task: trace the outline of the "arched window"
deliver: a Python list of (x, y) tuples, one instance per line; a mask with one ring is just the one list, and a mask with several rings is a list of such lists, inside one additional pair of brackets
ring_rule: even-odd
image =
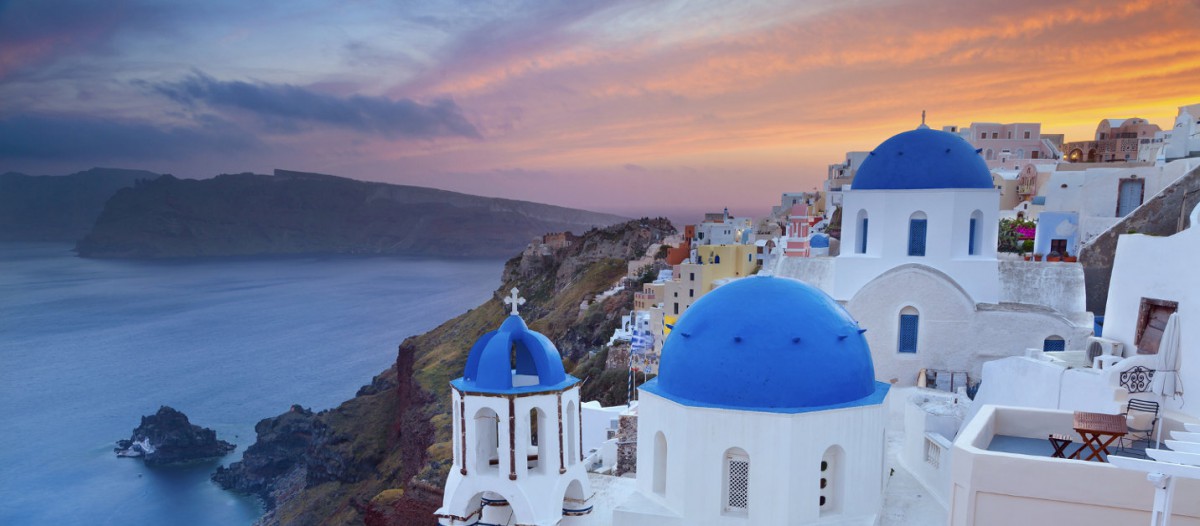
[(724, 488), (723, 510), (726, 514), (743, 515), (748, 514), (749, 498), (750, 464), (748, 454), (739, 448), (731, 448), (724, 453)]
[(1043, 343), (1043, 351), (1048, 352), (1065, 351), (1065, 340), (1061, 336), (1053, 335), (1046, 338)]
[(667, 465), (667, 459), (668, 451), (665, 436), (661, 431), (658, 431), (655, 436), (653, 464), (652, 487), (654, 492), (661, 495), (665, 494), (666, 487)]
[(1023, 159), (1025, 155), (1025, 151), (1022, 149), (1018, 149), (1016, 153), (1016, 158), (1021, 159)]
[(720, 264), (720, 257), (719, 255), (715, 255), (713, 259), (713, 262), (716, 264)]
[(919, 313), (913, 306), (906, 306), (901, 311), (899, 316), (898, 345), (898, 352), (903, 353), (916, 353), (918, 344)]
[(545, 413), (537, 408), (532, 408), (529, 414), (530, 444), (528, 449), (535, 452), (527, 458), (527, 467), (529, 471), (540, 473), (547, 471), (545, 466), (549, 465), (547, 455), (549, 451), (548, 447), (549, 439), (547, 435), (548, 427)]
[(926, 252), (927, 220), (925, 213), (918, 211), (910, 216), (910, 221), (908, 251), (908, 256), (925, 256)]
[(989, 149), (986, 150), (986, 160), (992, 160), (994, 159), (994, 155), (993, 150), (989, 148)]
[(866, 209), (860, 209), (857, 215), (858, 233), (858, 241), (855, 246), (855, 253), (865, 254), (867, 252), (868, 234), (868, 215)]
[[(566, 410), (566, 442), (567, 464), (572, 465), (581, 460), (579, 428), (579, 424), (576, 403), (572, 400), (567, 403)], [(678, 303), (675, 307), (678, 308)]]
[(475, 430), (474, 437), (475, 441), (476, 469), (481, 472), (499, 472), (499, 419), (496, 412), (488, 408), (482, 408), (474, 415)]
[(968, 255), (978, 255), (981, 253), (980, 246), (982, 235), (982, 212), (976, 209), (971, 215), (969, 220), (968, 241)]
[(821, 517), (837, 513), (842, 511), (844, 470), (844, 452), (841, 447), (835, 445), (828, 448), (823, 455), (820, 464), (820, 489), (819, 508)]

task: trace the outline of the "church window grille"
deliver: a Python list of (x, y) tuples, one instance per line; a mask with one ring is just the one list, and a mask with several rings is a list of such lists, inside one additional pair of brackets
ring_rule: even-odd
[(726, 490), (725, 509), (726, 513), (744, 514), (748, 511), (749, 501), (749, 482), (750, 464), (748, 455), (740, 450), (730, 450), (725, 457), (726, 479)]
[(904, 311), (900, 314), (899, 325), (898, 351), (902, 353), (916, 353), (918, 341), (919, 315), (916, 311), (910, 307), (906, 307)]
[(1043, 341), (1043, 352), (1050, 352), (1065, 351), (1065, 341), (1062, 337), (1056, 336), (1050, 336)]
[(926, 250), (927, 218), (910, 218), (909, 240), (908, 247), (908, 255), (921, 257), (926, 255)]

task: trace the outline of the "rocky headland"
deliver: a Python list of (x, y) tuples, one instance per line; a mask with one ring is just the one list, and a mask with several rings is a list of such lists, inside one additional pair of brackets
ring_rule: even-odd
[(227, 174), (204, 180), (185, 180), (166, 175), (119, 191), (109, 200), (90, 231), (75, 246), (80, 256), (98, 258), (169, 258), (313, 254), (394, 254), (454, 257), (505, 257), (521, 249), (535, 236), (554, 231), (578, 232), (627, 220), (618, 216), (522, 201), (476, 196), (428, 188), (361, 181), (328, 175), (278, 170), (273, 175)]
[(119, 189), (131, 187), (138, 181), (158, 178), (160, 174), (146, 171), (105, 168), (94, 168), (89, 170), (62, 176), (34, 176), (13, 172), (0, 174), (0, 241), (77, 241), (91, 229), (107, 202)]
[(584, 381), (582, 396), (612, 404), (624, 399), (627, 376), (623, 370), (604, 370), (606, 351), (601, 350), (622, 316), (632, 310), (633, 292), (642, 286), (635, 280), (625, 290), (581, 309), (581, 303), (599, 296), (627, 273), (627, 262), (644, 256), (650, 246), (676, 231), (666, 219), (642, 219), (587, 232), (567, 246), (556, 248), (548, 253), (531, 250), (507, 262), (495, 298), (422, 335), (409, 338), (400, 344), (395, 364), (338, 407), (315, 413), (296, 406), (280, 416), (265, 419), (257, 424), (257, 442), (246, 450), (242, 461), (220, 469), (212, 478), (224, 488), (261, 496), (268, 510), (259, 525), (314, 525), (359, 524), (385, 526), (437, 524), (431, 513), (440, 505), (442, 488), (452, 461), (448, 381), (461, 375), (471, 343), (503, 322), (508, 313), (499, 299), (515, 286), (527, 300), (520, 312), (531, 328), (547, 335), (559, 347), (568, 370)]
[(217, 439), (215, 431), (191, 423), (186, 415), (170, 407), (163, 406), (153, 415), (143, 416), (139, 426), (133, 430), (131, 438), (117, 441), (118, 447), (113, 449), (119, 457), (141, 457), (147, 465), (160, 466), (208, 461), (217, 459), (234, 450), (236, 445)]

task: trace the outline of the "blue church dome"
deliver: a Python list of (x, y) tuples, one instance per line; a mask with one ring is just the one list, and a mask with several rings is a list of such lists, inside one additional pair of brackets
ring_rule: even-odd
[(940, 189), (994, 189), (990, 172), (985, 162), (974, 147), (960, 136), (946, 132), (933, 130), (923, 126), (917, 129), (898, 134), (886, 140), (867, 156), (858, 170), (851, 185), (851, 190)]
[(813, 248), (829, 248), (829, 236), (822, 234), (816, 234), (810, 237), (810, 246)]
[(465, 392), (476, 392), (508, 394), (560, 390), (578, 382), (578, 378), (565, 374), (560, 354), (552, 342), (543, 335), (528, 328), (520, 316), (514, 314), (509, 316), (498, 329), (482, 336), (471, 348), (462, 377), (451, 382), (453, 386)]
[(793, 279), (753, 275), (720, 287), (702, 297), (680, 317), (665, 342), (660, 359), (659, 376), (643, 385), (643, 389), (685, 405), (790, 413), (881, 403), (889, 385), (875, 381), (870, 350), (857, 324), (843, 307), (821, 290)]

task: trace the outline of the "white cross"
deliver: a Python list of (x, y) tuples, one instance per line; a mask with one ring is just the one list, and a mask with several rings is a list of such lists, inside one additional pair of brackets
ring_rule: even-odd
[(519, 297), (519, 290), (515, 287), (511, 289), (511, 295), (504, 298), (504, 304), (512, 306), (511, 315), (519, 315), (518, 306), (523, 305), (527, 301), (523, 298)]

